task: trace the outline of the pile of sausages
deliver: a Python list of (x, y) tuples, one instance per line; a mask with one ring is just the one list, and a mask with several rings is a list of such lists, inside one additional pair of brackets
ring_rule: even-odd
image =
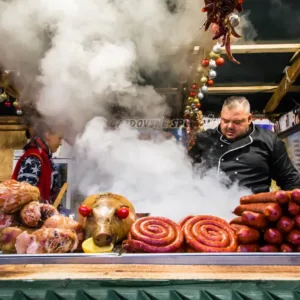
[(212, 216), (203, 216), (188, 216), (177, 224), (168, 218), (151, 216), (138, 219), (132, 226), (127, 239), (123, 244), (123, 249), (128, 252), (141, 253), (163, 253), (186, 252), (235, 252), (238, 247), (235, 230), (224, 220), (220, 218)]
[(240, 198), (240, 205), (236, 207), (233, 213), (238, 216), (230, 222), (231, 226), (236, 230), (237, 238), (239, 245), (237, 251), (240, 252), (300, 252), (300, 190), (296, 189), (292, 191), (281, 191), (256, 194), (247, 196)]

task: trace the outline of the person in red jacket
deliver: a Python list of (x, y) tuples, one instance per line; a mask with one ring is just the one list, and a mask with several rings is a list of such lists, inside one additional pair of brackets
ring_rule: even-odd
[(18, 161), (11, 178), (20, 181), (25, 181), (32, 185), (36, 186), (39, 188), (41, 196), (41, 201), (44, 203), (54, 204), (53, 203), (60, 189), (59, 174), (55, 169), (55, 167), (52, 161), (52, 154), (55, 153), (61, 144), (62, 140), (62, 136), (58, 133), (54, 131), (44, 122), (35, 125), (34, 132), (35, 135), (24, 148), (24, 153)]

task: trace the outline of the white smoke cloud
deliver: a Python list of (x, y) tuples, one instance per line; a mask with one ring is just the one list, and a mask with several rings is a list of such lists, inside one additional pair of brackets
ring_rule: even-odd
[(76, 173), (76, 185), (83, 196), (110, 191), (124, 196), (133, 203), (137, 212), (148, 212), (152, 215), (168, 217), (176, 221), (190, 214), (205, 214), (218, 216), (230, 221), (234, 216), (231, 211), (238, 205), (240, 197), (251, 193), (247, 190), (239, 188), (235, 185), (229, 189), (218, 180), (215, 169), (203, 178), (193, 173), (191, 164), (182, 145), (177, 143), (175, 139), (169, 139), (157, 141), (146, 140), (142, 141), (138, 139), (138, 132), (124, 125), (115, 131), (107, 131), (104, 118), (95, 118), (87, 124), (84, 134), (77, 140), (76, 144), (78, 165)]
[[(63, 1), (32, 0), (25, 4), (22, 0), (0, 1), (1, 16), (0, 31), (5, 41), (0, 52), (2, 61), (11, 68), (20, 70), (26, 73), (39, 68), (40, 72), (39, 81), (42, 85), (37, 101), (37, 108), (47, 117), (61, 120), (79, 129), (94, 116), (107, 114), (109, 103), (121, 104), (134, 112), (161, 116), (168, 110), (163, 97), (157, 94), (152, 87), (144, 87), (137, 85), (140, 70), (145, 70), (150, 73), (161, 68), (165, 62), (174, 62), (172, 67), (175, 72), (188, 65), (175, 58), (178, 53), (182, 53), (196, 42), (205, 44), (204, 35), (199, 29), (205, 17), (201, 10), (204, 1), (188, 0), (177, 0), (177, 13), (171, 13), (165, 1), (157, 0), (148, 1), (132, 0), (128, 1), (118, 0), (81, 0)], [(205, 40), (212, 39), (207, 34)]]
[(255, 39), (258, 35), (256, 30), (252, 23), (251, 23), (249, 18), (250, 14), (250, 11), (247, 11), (243, 13), (240, 18), (240, 23), (237, 29), (237, 30), (242, 36), (241, 38), (237, 39), (235, 39), (235, 43), (238, 44), (243, 44), (247, 43), (248, 44), (255, 43)]
[(74, 166), (78, 182), (79, 191), (85, 195), (102, 191), (109, 191), (124, 195), (133, 202), (138, 211), (167, 216), (177, 220), (190, 213), (213, 214), (228, 219), (242, 192), (235, 187), (227, 191), (213, 175), (201, 179), (195, 178), (184, 149), (171, 140), (158, 143), (138, 140), (137, 132), (125, 127), (115, 131), (105, 131), (103, 122), (93, 118), (97, 116), (109, 117), (110, 113), (109, 106), (113, 104), (120, 105), (129, 110), (133, 116), (141, 113), (146, 117), (162, 117), (168, 110), (164, 97), (157, 94), (152, 86), (141, 86), (137, 84), (140, 79), (140, 71), (155, 72), (167, 65), (172, 67), (173, 72), (181, 72), (190, 67), (184, 60), (187, 50), (197, 45), (210, 51), (212, 34), (210, 30), (206, 33), (199, 29), (206, 17), (201, 11), (205, 1), (193, 0), (177, 0), (177, 13), (170, 13), (164, 0), (35, 0), (27, 1), (21, 0), (1, 1), (0, 3), (1, 16), (0, 23), (0, 34), (2, 41), (0, 52), (1, 61), (10, 69), (20, 70), (24, 74), (39, 75), (37, 79), (41, 87), (33, 98), (29, 97), (28, 101), (35, 101), (40, 112), (47, 118), (54, 120), (53, 124), (63, 124), (67, 133), (71, 131), (79, 132), (85, 126), (85, 131), (74, 147), (78, 165)]

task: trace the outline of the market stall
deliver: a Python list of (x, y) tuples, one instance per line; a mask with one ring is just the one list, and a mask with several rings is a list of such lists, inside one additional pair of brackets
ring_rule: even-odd
[[(3, 252), (0, 256), (0, 299), (9, 299), (298, 299), (300, 294), (298, 281), (300, 272), (300, 218), (300, 202), (299, 189), (290, 193), (280, 192), (261, 195), (256, 198), (241, 198), (238, 206), (229, 208), (236, 216), (230, 223), (216, 216), (183, 216), (184, 220), (178, 223), (163, 217), (138, 215), (127, 199), (118, 195), (106, 194), (86, 199), (80, 206), (78, 219), (60, 215), (56, 209), (58, 205), (40, 204), (37, 189), (8, 181), (7, 173), (3, 178), (1, 194), (8, 196), (1, 198), (1, 240)], [(179, 119), (183, 117), (188, 140), (187, 144), (191, 143), (196, 133), (203, 131), (217, 122), (220, 106), (226, 96), (243, 94), (248, 98), (257, 117), (256, 122), (269, 120), (270, 124), (264, 123), (271, 131), (282, 114), (294, 109), (295, 97), (299, 96), (299, 87), (293, 84), (300, 73), (299, 44), (291, 43), (295, 37), (289, 37), (289, 43), (282, 38), (281, 43), (240, 44), (231, 46), (232, 55), (228, 48), (230, 43), (226, 37), (227, 48), (221, 47), (219, 43), (213, 43), (211, 51), (203, 54), (198, 45), (193, 48), (191, 72), (184, 81), (177, 80), (175, 86), (166, 88), (156, 85), (156, 91), (168, 96)], [(7, 85), (3, 85), (1, 108), (14, 109), (13, 115), (23, 114), (14, 94)], [(113, 222), (108, 225), (100, 218), (91, 217), (90, 212), (98, 206), (100, 210), (103, 201), (105, 205), (106, 218), (110, 209), (114, 216)], [(262, 11), (262, 6), (249, 5), (254, 12)], [(96, 234), (94, 224), (101, 224), (102, 231)], [(139, 228), (152, 233), (145, 238)], [(263, 62), (267, 64), (268, 71), (261, 71)], [(295, 147), (289, 152), (297, 158), (297, 152)], [(192, 235), (197, 231), (202, 241)], [(11, 153), (19, 144), (8, 149)], [(73, 199), (68, 198), (66, 202), (69, 206)], [(230, 21), (240, 22), (236, 16)], [(160, 236), (162, 241), (157, 241), (155, 235)], [(289, 66), (282, 75), (282, 68)], [(20, 124), (19, 128), (23, 133), (24, 129)], [(238, 66), (235, 59), (242, 62)]]

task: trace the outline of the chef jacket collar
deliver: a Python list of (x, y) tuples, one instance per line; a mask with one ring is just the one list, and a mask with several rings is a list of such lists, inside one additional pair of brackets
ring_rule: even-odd
[(244, 136), (240, 137), (237, 139), (231, 141), (227, 139), (226, 138), (221, 132), (220, 128), (220, 124), (217, 128), (217, 131), (220, 135), (220, 141), (226, 144), (230, 145), (230, 148), (239, 148), (249, 144), (252, 143), (253, 140), (251, 136), (253, 133), (255, 129), (255, 126), (251, 123), (248, 131)]

